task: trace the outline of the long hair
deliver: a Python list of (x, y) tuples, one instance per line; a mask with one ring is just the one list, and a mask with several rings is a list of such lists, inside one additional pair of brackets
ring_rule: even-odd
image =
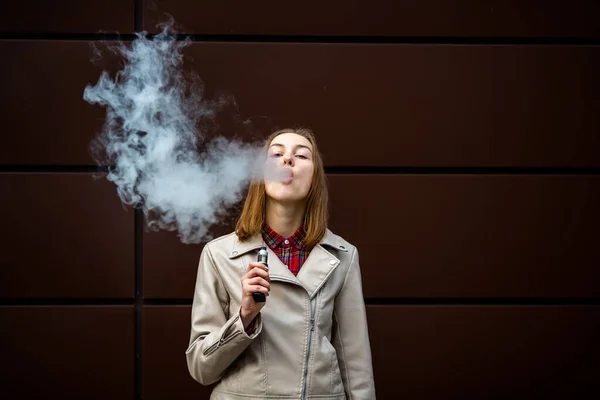
[[(303, 226), (305, 234), (304, 244), (309, 251), (322, 239), (326, 232), (328, 220), (328, 189), (322, 159), (318, 149), (315, 137), (311, 130), (304, 128), (293, 129), (287, 128), (272, 133), (267, 139), (263, 150), (265, 154), (272, 140), (279, 135), (285, 133), (294, 133), (304, 137), (310, 142), (313, 148), (313, 163), (314, 169), (311, 186), (307, 195), (306, 209), (303, 222)], [(249, 186), (244, 205), (236, 224), (236, 232), (241, 242), (260, 232), (265, 221), (266, 195), (264, 180), (253, 180)]]

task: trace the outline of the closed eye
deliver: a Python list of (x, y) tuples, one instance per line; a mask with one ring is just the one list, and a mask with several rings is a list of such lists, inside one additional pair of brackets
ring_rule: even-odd
[(296, 155), (296, 157), (303, 159), (307, 159), (309, 158), (303, 155)]

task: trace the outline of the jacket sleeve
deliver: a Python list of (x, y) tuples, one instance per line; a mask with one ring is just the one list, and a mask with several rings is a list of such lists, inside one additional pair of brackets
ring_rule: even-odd
[(256, 316), (254, 330), (251, 335), (247, 334), (244, 328), (238, 311), (233, 315), (229, 316), (229, 296), (216, 267), (208, 244), (203, 249), (200, 257), (191, 314), (191, 331), (189, 345), (186, 351), (187, 366), (190, 374), (195, 380), (204, 385), (209, 385), (221, 379), (230, 365), (250, 344), (260, 333), (262, 329), (262, 321), (260, 313)]
[(375, 389), (365, 303), (362, 288), (362, 281), (359, 263), (358, 252), (355, 247), (351, 262), (342, 288), (335, 301), (332, 338), (333, 344), (336, 350), (344, 387), (348, 400), (375, 400)]

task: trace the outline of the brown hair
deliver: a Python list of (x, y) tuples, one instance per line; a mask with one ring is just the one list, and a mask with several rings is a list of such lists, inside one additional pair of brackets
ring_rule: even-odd
[[(304, 128), (293, 129), (287, 128), (272, 133), (267, 139), (263, 149), (265, 155), (268, 147), (274, 138), (283, 133), (294, 133), (304, 137), (310, 142), (313, 148), (313, 161), (314, 169), (311, 186), (307, 196), (306, 212), (304, 218), (303, 227), (306, 235), (303, 242), (309, 251), (322, 239), (326, 232), (328, 216), (328, 189), (322, 159), (317, 147), (315, 136), (311, 130)], [(255, 180), (250, 183), (243, 209), (236, 224), (236, 232), (241, 241), (245, 240), (260, 232), (265, 221), (266, 195), (264, 180)]]

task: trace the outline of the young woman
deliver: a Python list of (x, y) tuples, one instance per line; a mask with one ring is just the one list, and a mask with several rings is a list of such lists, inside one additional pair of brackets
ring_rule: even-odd
[[(264, 179), (251, 184), (235, 232), (207, 243), (201, 252), (192, 309), (190, 342), (186, 353), (188, 369), (194, 379), (204, 385), (215, 384), (211, 396), (214, 400), (246, 399), (267, 399), (374, 400), (375, 394), (370, 346), (357, 248), (327, 229), (327, 214), (328, 194), (323, 166), (314, 135), (307, 129), (287, 129), (273, 133), (265, 144), (266, 170), (277, 169), (276, 179)], [(258, 251), (264, 247), (268, 252), (268, 267), (257, 262)], [(259, 292), (265, 294), (266, 302), (255, 301), (252, 294)]]

